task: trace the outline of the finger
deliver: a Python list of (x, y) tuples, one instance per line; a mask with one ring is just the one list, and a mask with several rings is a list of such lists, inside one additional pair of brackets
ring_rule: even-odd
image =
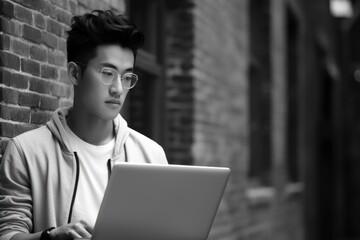
[(86, 222), (82, 220), (78, 223), (81, 223), (85, 229), (85, 230), (91, 234), (92, 234), (93, 230), (93, 226), (90, 225)]
[(85, 228), (82, 224), (78, 223), (79, 224), (75, 224), (73, 228), (73, 230), (83, 238), (91, 238), (91, 235)]
[(85, 225), (84, 227), (86, 231), (90, 234), (94, 233), (93, 232), (93, 227), (89, 225)]
[(82, 236), (75, 231), (71, 231), (70, 237), (72, 238), (70, 239), (75, 239), (84, 238)]
[(82, 238), (91, 238), (92, 235), (85, 229), (82, 230), (84, 231), (81, 231), (80, 236), (81, 234)]

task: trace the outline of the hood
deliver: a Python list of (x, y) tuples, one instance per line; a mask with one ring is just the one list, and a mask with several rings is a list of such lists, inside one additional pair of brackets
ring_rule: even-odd
[[(67, 153), (73, 153), (64, 125), (66, 124), (66, 118), (69, 114), (72, 108), (60, 108), (53, 113), (51, 120), (46, 123), (46, 125), (59, 142), (63, 151)], [(113, 161), (120, 157), (121, 152), (124, 150), (124, 146), (125, 142), (129, 135), (129, 131), (127, 123), (121, 116), (119, 113), (113, 121), (114, 128), (115, 132), (115, 146), (113, 154)]]

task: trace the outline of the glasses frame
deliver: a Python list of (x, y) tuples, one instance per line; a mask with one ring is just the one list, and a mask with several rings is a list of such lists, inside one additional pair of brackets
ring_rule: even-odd
[[(103, 67), (100, 69), (93, 66), (84, 64), (79, 62), (75, 62), (75, 63), (86, 67), (90, 67), (96, 70), (102, 75), (103, 69), (111, 69), (111, 70), (116, 72), (118, 76), (118, 77), (113, 79), (116, 79), (112, 82), (108, 84), (103, 81), (101, 76), (100, 75), (100, 80), (104, 85), (109, 86), (113, 84), (119, 77), (120, 75), (120, 80), (123, 88), (128, 89), (132, 89), (136, 84), (139, 78), (137, 74), (130, 72), (124, 73), (122, 76), (116, 69), (109, 67)], [(123, 83), (123, 77), (128, 74), (130, 74), (136, 78), (136, 79), (133, 85), (129, 87), (125, 86)]]

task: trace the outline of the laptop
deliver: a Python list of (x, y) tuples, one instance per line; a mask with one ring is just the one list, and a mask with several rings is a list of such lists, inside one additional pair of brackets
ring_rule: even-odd
[(116, 240), (120, 239), (133, 240), (203, 240), (207, 239), (225, 189), (230, 173), (230, 168), (194, 166), (145, 164), (119, 163), (114, 166), (99, 212), (93, 231), (92, 240)]

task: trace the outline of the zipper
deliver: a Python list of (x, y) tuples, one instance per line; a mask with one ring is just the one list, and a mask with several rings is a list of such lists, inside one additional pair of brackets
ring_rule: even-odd
[(110, 178), (111, 172), (112, 171), (111, 164), (111, 159), (108, 159), (107, 163), (108, 175), (108, 180)]
[(74, 152), (76, 163), (76, 176), (74, 189), (72, 197), (72, 199), (70, 207), (69, 215), (68, 219), (68, 223), (71, 223), (72, 214), (74, 205), (77, 192), (79, 178), (80, 172), (80, 166), (79, 159), (77, 155), (77, 152)]

